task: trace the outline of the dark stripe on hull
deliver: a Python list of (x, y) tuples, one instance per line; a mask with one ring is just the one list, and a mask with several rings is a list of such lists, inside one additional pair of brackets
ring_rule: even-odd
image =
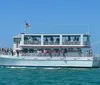
[(0, 65), (0, 69), (1, 68), (14, 67), (21, 67), (25, 68), (23, 67), (32, 68), (100, 68), (98, 66), (96, 67), (97, 66), (89, 67), (85, 67), (73, 66), (26, 66), (14, 65)]

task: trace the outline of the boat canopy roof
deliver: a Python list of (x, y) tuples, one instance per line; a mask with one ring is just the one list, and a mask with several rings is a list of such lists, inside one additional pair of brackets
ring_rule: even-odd
[(53, 34), (47, 33), (49, 34), (20, 34), (23, 35), (38, 35), (42, 36), (40, 35), (49, 36), (55, 36), (58, 35), (56, 36), (61, 35), (65, 36), (63, 35), (68, 36), (81, 36), (79, 35), (89, 36), (89, 34)]

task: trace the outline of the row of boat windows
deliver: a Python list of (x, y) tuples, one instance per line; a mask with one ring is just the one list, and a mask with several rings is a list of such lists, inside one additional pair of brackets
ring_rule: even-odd
[[(58, 37), (45, 37), (43, 41), (43, 43), (47, 45), (48, 44), (60, 44), (60, 38)], [(36, 37), (35, 38), (31, 38), (29, 37), (28, 39), (28, 37), (24, 39), (24, 44), (41, 44), (41, 39)], [(71, 37), (68, 37), (68, 39), (64, 38), (62, 40), (63, 43), (65, 43), (69, 41), (75, 41), (79, 41), (79, 37), (76, 37), (72, 40)]]
[[(44, 37), (43, 40), (47, 42), (51, 41), (52, 42), (57, 41), (55, 42), (60, 42), (60, 38), (58, 37)], [(79, 41), (80, 39), (80, 37), (73, 37), (67, 36), (69, 37), (62, 37), (62, 40), (65, 41)], [(24, 37), (24, 41), (28, 41), (26, 40), (31, 41), (41, 41), (41, 38), (39, 37)]]
[[(24, 41), (25, 45), (27, 43), (36, 43), (40, 44), (41, 40), (41, 37), (28, 36), (24, 36)], [(52, 37), (44, 37), (43, 40), (44, 43), (50, 43), (50, 42), (54, 43), (54, 42), (59, 44), (60, 40), (60, 37), (54, 37), (50, 36)], [(75, 37), (68, 36), (66, 37), (62, 37), (62, 42), (65, 42), (70, 41), (72, 42), (75, 41), (73, 42), (80, 41), (80, 37), (75, 36)], [(21, 40), (21, 38), (14, 38), (14, 42), (15, 42), (19, 43)], [(89, 41), (89, 37), (84, 37), (83, 41), (84, 40), (85, 41)]]

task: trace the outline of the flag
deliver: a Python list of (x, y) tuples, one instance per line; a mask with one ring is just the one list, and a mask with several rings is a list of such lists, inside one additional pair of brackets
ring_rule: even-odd
[(29, 25), (25, 20), (25, 28), (29, 28), (30, 27), (30, 23)]

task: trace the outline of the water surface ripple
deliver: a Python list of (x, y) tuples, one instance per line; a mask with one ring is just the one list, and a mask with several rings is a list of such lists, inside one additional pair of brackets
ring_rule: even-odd
[(100, 69), (86, 69), (80, 68), (80, 69), (78, 68), (74, 69), (70, 68), (72, 69), (35, 69), (31, 68), (33, 69), (29, 68), (0, 68), (0, 85), (100, 85)]

